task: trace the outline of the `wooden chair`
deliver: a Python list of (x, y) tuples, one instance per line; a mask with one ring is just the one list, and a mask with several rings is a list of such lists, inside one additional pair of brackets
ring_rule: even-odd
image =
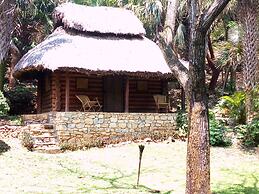
[(156, 107), (156, 112), (159, 112), (159, 110), (163, 109), (167, 112), (168, 112), (170, 107), (168, 101), (167, 103), (166, 96), (164, 95), (153, 95), (154, 101), (155, 99)]
[(91, 101), (87, 95), (76, 95), (76, 96), (82, 104), (82, 106), (81, 111), (83, 108), (84, 112), (89, 111), (100, 111), (102, 106), (100, 104), (97, 97), (96, 96), (95, 100)]

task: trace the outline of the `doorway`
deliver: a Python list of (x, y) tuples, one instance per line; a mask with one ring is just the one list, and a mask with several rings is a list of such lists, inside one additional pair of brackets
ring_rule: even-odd
[(124, 112), (124, 108), (123, 103), (124, 102), (123, 95), (123, 79), (119, 77), (105, 77), (104, 80), (104, 111), (109, 112)]

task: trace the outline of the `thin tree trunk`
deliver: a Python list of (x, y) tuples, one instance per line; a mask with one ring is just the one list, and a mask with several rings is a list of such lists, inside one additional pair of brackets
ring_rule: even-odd
[(212, 76), (210, 80), (209, 86), (209, 90), (211, 91), (215, 91), (215, 89), (217, 85), (218, 78), (220, 74), (221, 70), (215, 66), (215, 64), (211, 58), (207, 55), (206, 59), (207, 58), (208, 65), (210, 68), (212, 72)]
[(164, 28), (163, 35), (167, 44), (170, 45), (172, 44), (174, 36), (175, 29), (176, 25), (176, 21), (177, 9), (179, 4), (179, 0), (168, 0), (167, 11), (166, 15)]
[(9, 87), (12, 88), (14, 87), (16, 82), (14, 76), (13, 78), (13, 74), (14, 68), (17, 63), (21, 57), (21, 54), (19, 50), (15, 45), (16, 44), (12, 43), (10, 49), (11, 56), (10, 65), (10, 69), (9, 73), (10, 71), (9, 80)]

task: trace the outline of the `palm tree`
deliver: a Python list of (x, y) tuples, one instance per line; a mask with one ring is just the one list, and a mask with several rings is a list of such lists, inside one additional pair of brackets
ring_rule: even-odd
[(257, 20), (258, 14), (258, 7), (259, 5), (258, 0), (239, 0), (240, 18), (239, 16), (244, 32), (242, 44), (243, 42), (243, 71), (244, 83), (246, 94), (246, 106), (247, 122), (251, 121), (253, 117), (253, 111), (252, 109), (253, 105), (253, 101), (252, 92), (258, 82), (258, 69), (257, 67), (258, 63), (257, 52), (258, 24)]

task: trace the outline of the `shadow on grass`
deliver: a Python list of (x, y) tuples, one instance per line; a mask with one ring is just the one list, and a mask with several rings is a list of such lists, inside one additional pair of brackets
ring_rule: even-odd
[[(87, 172), (83, 172), (78, 170), (79, 169), (73, 169), (69, 167), (67, 167), (60, 163), (61, 166), (65, 169), (74, 174), (78, 176), (78, 178), (90, 177), (94, 180), (99, 181), (103, 181), (109, 186), (92, 186), (93, 191), (94, 190), (103, 190), (103, 191), (120, 189), (121, 190), (126, 190), (139, 191), (151, 193), (161, 193), (161, 191), (153, 189), (143, 185), (136, 186), (136, 184), (131, 184), (124, 181), (122, 181), (122, 179), (132, 177), (132, 176), (136, 176), (137, 177), (137, 173), (125, 174), (121, 171), (117, 169), (102, 165), (101, 166), (107, 168), (105, 169), (110, 169), (114, 171), (112, 175), (114, 176), (112, 178), (110, 173), (103, 173), (99, 175), (94, 175)], [(89, 188), (83, 188), (81, 186), (80, 191), (90, 192)], [(173, 190), (165, 192), (162, 193), (169, 194), (173, 191)], [(136, 179), (137, 182), (137, 178)]]
[(219, 190), (215, 192), (212, 193), (215, 194), (246, 194), (258, 194), (259, 192), (258, 182), (258, 178), (254, 175), (252, 175), (254, 181), (252, 186), (245, 186), (246, 180), (245, 178), (242, 183), (243, 184), (238, 184), (230, 185), (229, 187), (222, 189)]
[(9, 151), (11, 147), (3, 141), (1, 139), (0, 142), (0, 155), (5, 152)]

